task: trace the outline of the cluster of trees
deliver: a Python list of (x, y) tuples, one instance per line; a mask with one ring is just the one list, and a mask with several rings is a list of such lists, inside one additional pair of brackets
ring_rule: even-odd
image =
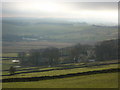
[(99, 60), (103, 60), (101, 61), (106, 60), (112, 60), (120, 58), (118, 56), (118, 47), (120, 46), (118, 42), (119, 42), (118, 38), (117, 40), (112, 40), (104, 41), (96, 44), (98, 45), (95, 46), (96, 50), (95, 48), (96, 59)]
[(18, 54), (19, 59), (20, 58), (22, 66), (23, 65), (38, 65), (36, 66), (43, 65), (47, 65), (52, 66), (58, 64), (59, 60), (58, 62), (58, 59), (60, 55), (59, 49), (58, 48), (50, 47), (49, 48), (43, 49), (37, 49), (31, 50), (28, 52), (27, 53), (23, 52)]
[(74, 46), (70, 47), (62, 48), (59, 49), (54, 47), (51, 47), (43, 49), (37, 49), (31, 50), (28, 52), (24, 52), (18, 54), (20, 55), (18, 55), (21, 60), (21, 64), (24, 65), (34, 65), (38, 66), (41, 65), (52, 66), (65, 63), (74, 63), (83, 62), (85, 63), (90, 61), (91, 60), (99, 61), (108, 60), (118, 59), (118, 40), (110, 40), (106, 41), (100, 42), (94, 45), (88, 45), (78, 44)]

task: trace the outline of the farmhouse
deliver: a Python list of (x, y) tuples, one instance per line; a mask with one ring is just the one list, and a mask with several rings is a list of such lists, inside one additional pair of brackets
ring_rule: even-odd
[(19, 63), (21, 61), (19, 60), (12, 60), (13, 63)]

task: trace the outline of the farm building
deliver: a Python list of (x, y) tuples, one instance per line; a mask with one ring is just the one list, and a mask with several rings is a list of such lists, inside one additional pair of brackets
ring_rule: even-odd
[(19, 60), (12, 60), (13, 63), (19, 63), (21, 61)]
[(95, 62), (95, 59), (90, 59), (89, 62)]

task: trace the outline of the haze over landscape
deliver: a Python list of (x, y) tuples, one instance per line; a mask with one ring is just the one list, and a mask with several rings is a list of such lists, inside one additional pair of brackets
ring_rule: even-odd
[[(97, 24), (113, 25), (117, 25), (118, 23), (118, 7), (117, 2), (59, 2), (45, 2), (42, 1), (38, 2), (3, 2), (2, 7), (3, 17), (24, 17), (29, 18), (27, 17), (34, 18), (50, 18), (59, 19), (63, 18), (64, 20), (76, 22), (87, 22)], [(68, 20), (69, 19), (71, 20)]]
[[(76, 43), (94, 43), (100, 41), (112, 39), (116, 39), (118, 35), (117, 36), (118, 14), (118, 7), (117, 2), (65, 2), (61, 1), (57, 2), (45, 2), (41, 1), (39, 2), (3, 2), (2, 5), (2, 14), (3, 20), (2, 18), (3, 34), (3, 48), (5, 45), (7, 49), (12, 45), (14, 44), (9, 42), (12, 41), (18, 41), (22, 43), (23, 41), (40, 42), (55, 42), (67, 45), (72, 45)], [(19, 48), (21, 46), (14, 43), (15, 46)], [(3, 51), (6, 50), (6, 49), (3, 49)], [(27, 45), (28, 46), (31, 44)]]
[(86, 2), (88, 0), (84, 0), (85, 2), (79, 2), (82, 0), (20, 0), (3, 0), (2, 3), (2, 15), (0, 16), (2, 19), (2, 54), (0, 62), (2, 66), (1, 72), (2, 72), (0, 80), (2, 83), (3, 90), (5, 88), (96, 88), (118, 88), (118, 77), (119, 69), (118, 65), (120, 64), (118, 55), (119, 57), (118, 49), (120, 46), (118, 42), (119, 41), (118, 30), (118, 2), (109, 2), (105, 0), (102, 2), (98, 2), (95, 0), (89, 0), (94, 2)]

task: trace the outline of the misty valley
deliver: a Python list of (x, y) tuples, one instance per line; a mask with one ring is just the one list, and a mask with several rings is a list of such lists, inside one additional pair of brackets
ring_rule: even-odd
[[(50, 18), (46, 19), (41, 18), (37, 19), (33, 18), (3, 18), (2, 22), (3, 24), (2, 26), (3, 30), (2, 34), (3, 46), (3, 52), (11, 51), (12, 52), (18, 52), (22, 50), (21, 45), (24, 49), (24, 46), (26, 46), (25, 42), (26, 42), (30, 43), (26, 45), (28, 45), (29, 49), (35, 48), (35, 47), (40, 45), (40, 48), (42, 48), (45, 46), (54, 46), (59, 48), (60, 47), (64, 47), (72, 45), (79, 43), (86, 44), (95, 44), (96, 42), (113, 39), (117, 39), (118, 37), (118, 33), (117, 26), (112, 26), (98, 25), (90, 24), (85, 22), (75, 21), (63, 19), (52, 19)], [(40, 43), (46, 43), (42, 47)], [(19, 50), (15, 50), (15, 46), (17, 48), (19, 48)], [(55, 43), (54, 44), (54, 45), (51, 45), (51, 42)], [(36, 43), (34, 46), (34, 42)], [(56, 43), (58, 45), (55, 45)], [(12, 50), (9, 50), (10, 49)]]
[(118, 25), (116, 19), (116, 8), (115, 3), (88, 3), (64, 2), (59, 3), (43, 2), (35, 3), (31, 2), (23, 3), (19, 3), (3, 3), (2, 31), (2, 54), (0, 62), (2, 66), (1, 72), (2, 72), (0, 80), (2, 84), (3, 89), (8, 88), (118, 88), (118, 74), (120, 70), (118, 66), (120, 64), (119, 60), (119, 56), (118, 49), (120, 46), (118, 32)]

